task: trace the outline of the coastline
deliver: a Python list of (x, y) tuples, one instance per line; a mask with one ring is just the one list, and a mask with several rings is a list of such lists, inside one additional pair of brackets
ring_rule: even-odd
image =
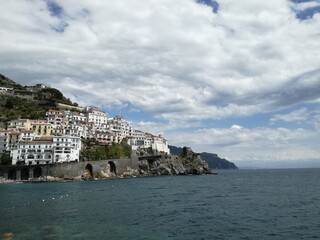
[(21, 180), (16, 180), (6, 179), (0, 178), (0, 185), (9, 184), (33, 183), (62, 183), (71, 182), (92, 181), (109, 180), (120, 179), (141, 178), (151, 177), (172, 176), (189, 176), (210, 175), (218, 175), (218, 173), (216, 172), (211, 172), (213, 173), (195, 174), (187, 174), (167, 175), (146, 175), (142, 174), (138, 175), (124, 175), (100, 178), (87, 178), (83, 177), (69, 178), (62, 178), (49, 176), (45, 177), (35, 178), (37, 179)]

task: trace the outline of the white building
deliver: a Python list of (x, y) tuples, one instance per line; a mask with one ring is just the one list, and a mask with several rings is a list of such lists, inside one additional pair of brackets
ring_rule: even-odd
[(81, 140), (79, 137), (67, 136), (54, 136), (53, 139), (53, 145), (54, 153), (53, 151), (54, 156), (53, 163), (70, 162), (78, 162), (80, 157), (81, 144)]
[(65, 115), (68, 120), (68, 123), (71, 124), (81, 123), (86, 122), (88, 121), (88, 117), (85, 114), (77, 112), (69, 111), (65, 111)]
[(47, 121), (53, 125), (55, 127), (68, 124), (67, 123), (67, 120), (66, 116), (65, 111), (57, 110), (48, 110), (50, 111), (46, 112)]
[(130, 124), (129, 122), (125, 121), (123, 117), (121, 116), (115, 116), (115, 117), (108, 120), (108, 124), (110, 132), (114, 134), (116, 141), (117, 139), (116, 143), (117, 143), (121, 142), (124, 138), (133, 136), (135, 130), (134, 129)]
[(15, 148), (11, 150), (12, 164), (14, 165), (19, 162), (23, 164), (29, 165), (42, 164), (47, 164), (67, 162), (78, 162), (80, 156), (81, 142), (80, 138), (76, 137), (68, 136), (55, 136), (51, 137), (45, 137), (47, 138), (36, 137), (30, 141), (20, 141)]
[(151, 147), (152, 149), (157, 151), (160, 152), (170, 154), (170, 149), (168, 147), (168, 143), (166, 139), (165, 139), (160, 135), (158, 136), (154, 136), (152, 139), (151, 143)]
[(107, 113), (104, 112), (99, 110), (98, 108), (90, 107), (88, 108), (87, 109), (87, 116), (88, 122), (92, 122), (93, 123), (97, 126), (100, 126), (102, 124), (106, 124), (108, 120), (108, 116)]
[(13, 88), (1, 87), (0, 88), (0, 93), (2, 93), (13, 92)]
[(11, 152), (12, 161), (12, 165), (16, 165), (18, 163), (26, 164), (27, 165), (44, 164), (48, 164), (53, 162), (53, 149), (52, 140), (34, 140), (32, 141), (20, 141), (17, 146), (16, 149), (12, 149)]
[(129, 138), (128, 143), (133, 148), (131, 149), (136, 150), (140, 148), (146, 148), (144, 149), (150, 148), (158, 152), (170, 154), (170, 149), (168, 148), (168, 144), (167, 140), (160, 135), (158, 136), (153, 135), (149, 133), (145, 133), (136, 130), (134, 136)]
[(18, 120), (13, 120), (8, 122), (7, 125), (8, 125), (7, 128), (9, 130), (14, 130), (18, 131), (23, 130), (29, 130), (31, 127), (31, 121), (28, 119), (16, 119)]

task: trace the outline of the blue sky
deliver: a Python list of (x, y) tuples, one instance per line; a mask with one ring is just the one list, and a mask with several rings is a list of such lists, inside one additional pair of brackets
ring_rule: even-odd
[(259, 1), (245, 0), (179, 0), (173, 1), (165, 0), (97, 1), (75, 0), (12, 0), (2, 3), (2, 13), (0, 17), (0, 33), (2, 37), (0, 48), (0, 72), (24, 85), (39, 83), (58, 88), (68, 97), (84, 106), (95, 105), (108, 112), (110, 116), (122, 115), (139, 129), (157, 134), (164, 134), (170, 144), (178, 146), (190, 146), (196, 151), (213, 152), (234, 162), (241, 167), (320, 167), (320, 53), (320, 1), (282, 0)]

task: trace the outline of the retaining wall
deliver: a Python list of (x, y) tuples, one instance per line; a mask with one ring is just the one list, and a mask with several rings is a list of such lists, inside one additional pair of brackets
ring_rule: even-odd
[(27, 180), (31, 178), (42, 176), (42, 177), (49, 176), (57, 177), (62, 178), (74, 178), (83, 176), (87, 172), (93, 177), (107, 176), (111, 173), (114, 175), (121, 175), (129, 169), (138, 169), (138, 158), (124, 158), (122, 159), (109, 159), (97, 161), (92, 161), (69, 163), (61, 163), (49, 165), (20, 165), (4, 166), (0, 166), (0, 176), (6, 179), (19, 180)]

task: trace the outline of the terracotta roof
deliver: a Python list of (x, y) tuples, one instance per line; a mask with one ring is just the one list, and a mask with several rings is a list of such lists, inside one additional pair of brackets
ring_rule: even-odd
[(46, 120), (31, 120), (31, 123), (48, 123), (48, 121)]
[(20, 135), (22, 133), (20, 132), (9, 132), (9, 135)]
[(35, 131), (31, 130), (22, 130), (19, 132), (24, 133), (33, 133)]

